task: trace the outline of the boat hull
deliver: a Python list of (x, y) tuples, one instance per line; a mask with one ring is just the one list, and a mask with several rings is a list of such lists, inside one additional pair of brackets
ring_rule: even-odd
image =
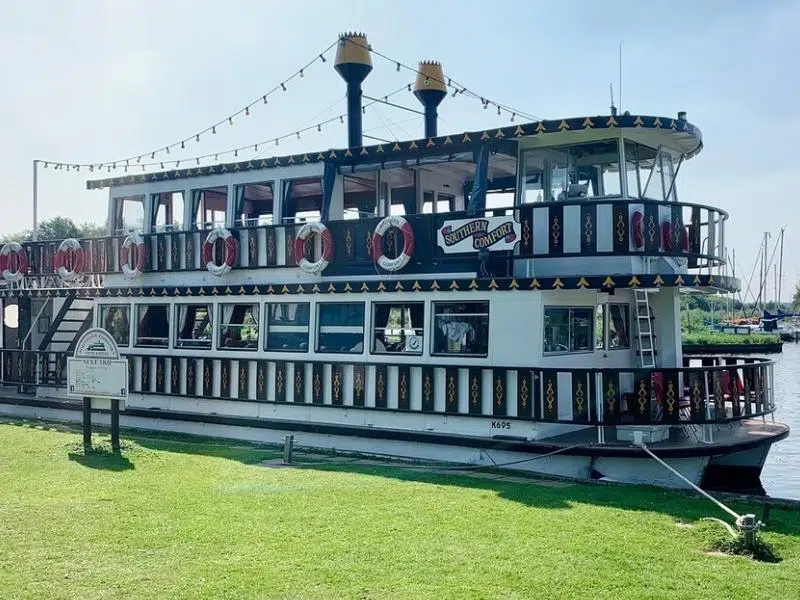
[[(442, 462), (487, 467), (496, 467), (545, 476), (554, 476), (580, 480), (599, 479), (624, 483), (654, 485), (673, 488), (687, 488), (687, 484), (669, 472), (637, 447), (629, 444), (597, 444), (586, 437), (596, 431), (575, 431), (565, 435), (531, 441), (499, 436), (489, 438), (463, 435), (436, 434), (431, 432), (366, 427), (309, 421), (299, 422), (265, 418), (142, 408), (129, 408), (121, 413), (121, 425), (126, 428), (176, 433), (237, 440), (266, 444), (280, 444), (286, 434), (293, 434), (296, 447), (398, 458)], [(771, 444), (789, 435), (788, 426), (769, 423), (770, 430), (753, 437), (727, 441), (716, 445), (700, 444), (673, 445), (653, 448), (665, 461), (695, 484), (704, 483), (711, 464), (723, 469), (746, 469), (749, 480), (760, 473)], [(79, 404), (56, 399), (0, 398), (0, 414), (11, 417), (80, 422), (82, 415)], [(104, 426), (111, 422), (108, 411), (93, 411), (93, 422)]]

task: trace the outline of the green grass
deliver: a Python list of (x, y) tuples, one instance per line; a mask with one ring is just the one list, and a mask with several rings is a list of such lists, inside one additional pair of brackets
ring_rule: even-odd
[(405, 467), (319, 461), (301, 468), (268, 468), (259, 463), (280, 456), (275, 450), (153, 435), (126, 435), (122, 459), (101, 451), (84, 456), (77, 433), (23, 423), (0, 423), (0, 598), (109, 599), (421, 598), (559, 598), (624, 599), (779, 598), (800, 597), (800, 515), (774, 510), (764, 537), (783, 558), (778, 564), (757, 563), (747, 558), (708, 553), (706, 527), (695, 527), (703, 516), (725, 517), (707, 501), (657, 489), (557, 483), (533, 480), (524, 483), (426, 472)]
[(778, 335), (768, 334), (735, 334), (718, 332), (703, 331), (690, 333), (683, 332), (681, 341), (685, 344), (693, 344), (716, 345), (739, 344), (749, 345), (756, 344), (772, 344), (779, 343), (780, 339)]

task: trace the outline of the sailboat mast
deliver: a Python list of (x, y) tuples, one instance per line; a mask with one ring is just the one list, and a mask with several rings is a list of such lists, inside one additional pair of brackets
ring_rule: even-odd
[(782, 271), (783, 255), (784, 237), (784, 233), (785, 227), (782, 227), (780, 234), (780, 244), (779, 265), (778, 272), (777, 295), (777, 302), (778, 306), (780, 306), (782, 286)]

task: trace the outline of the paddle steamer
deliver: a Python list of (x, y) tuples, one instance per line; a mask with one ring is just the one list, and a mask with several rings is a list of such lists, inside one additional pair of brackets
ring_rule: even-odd
[[(725, 274), (725, 210), (679, 201), (678, 173), (703, 148), (701, 133), (680, 111), (675, 117), (617, 114), (548, 120), (446, 135), (437, 132), (437, 108), (448, 93), (441, 64), (422, 61), (413, 92), (424, 108), (424, 138), (365, 146), (362, 140), (361, 84), (373, 67), (365, 36), (342, 35), (335, 63), (348, 88), (348, 146), (344, 148), (89, 181), (88, 189), (108, 189), (108, 237), (5, 245), (0, 254), (6, 320), (2, 348), (2, 411), (11, 414), (78, 420), (78, 406), (65, 400), (66, 359), (80, 333), (92, 325), (108, 329), (129, 361), (129, 394), (122, 425), (273, 442), (290, 432), (304, 446), (513, 468), (572, 477), (683, 485), (639, 448), (642, 441), (696, 483), (713, 471), (758, 476), (771, 444), (788, 435), (788, 428), (770, 418), (775, 408), (772, 362), (756, 358), (710, 357), (689, 361), (681, 355), (680, 294), (734, 292), (740, 283)], [(15, 330), (8, 316), (15, 305), (20, 319)]]

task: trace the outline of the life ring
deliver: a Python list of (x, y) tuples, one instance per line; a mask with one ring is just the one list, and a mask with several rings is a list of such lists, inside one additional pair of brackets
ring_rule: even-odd
[(8, 242), (0, 250), (0, 271), (4, 279), (12, 283), (20, 281), (27, 273), (29, 263), (27, 254), (20, 244), (16, 242)]
[[(377, 225), (374, 231), (372, 239), (372, 253), (374, 261), (382, 268), (391, 272), (397, 271), (405, 267), (412, 257), (415, 247), (415, 239), (413, 229), (406, 219), (399, 215), (391, 215), (382, 219)], [(393, 227), (398, 228), (403, 235), (403, 248), (400, 254), (394, 258), (389, 258), (384, 254), (383, 243), (383, 237), (388, 230)]]
[(639, 249), (643, 247), (644, 241), (643, 214), (639, 211), (634, 211), (631, 218), (631, 235), (635, 248)]
[(62, 241), (57, 250), (54, 261), (54, 266), (61, 279), (65, 281), (71, 281), (83, 271), (85, 257), (84, 251), (79, 241), (73, 238), (69, 238)]
[[(143, 272), (147, 254), (144, 239), (140, 234), (136, 233), (126, 237), (122, 245), (120, 253), (120, 263), (122, 272), (128, 279), (135, 279)], [(133, 259), (134, 251), (136, 259)]]
[[(236, 240), (230, 231), (222, 227), (217, 227), (210, 232), (205, 241), (202, 250), (202, 259), (208, 271), (214, 275), (220, 277), (226, 274), (234, 267), (237, 254), (237, 245)], [(224, 240), (224, 251), (222, 264), (215, 263), (214, 250), (215, 244), (218, 239)]]
[[(296, 236), (294, 243), (294, 252), (297, 265), (305, 272), (316, 275), (324, 271), (333, 260), (334, 256), (334, 244), (332, 236), (329, 229), (322, 222), (307, 222), (301, 227)], [(308, 260), (305, 255), (305, 241), (314, 233), (318, 234), (321, 238), (322, 246), (320, 258), (313, 262)]]

